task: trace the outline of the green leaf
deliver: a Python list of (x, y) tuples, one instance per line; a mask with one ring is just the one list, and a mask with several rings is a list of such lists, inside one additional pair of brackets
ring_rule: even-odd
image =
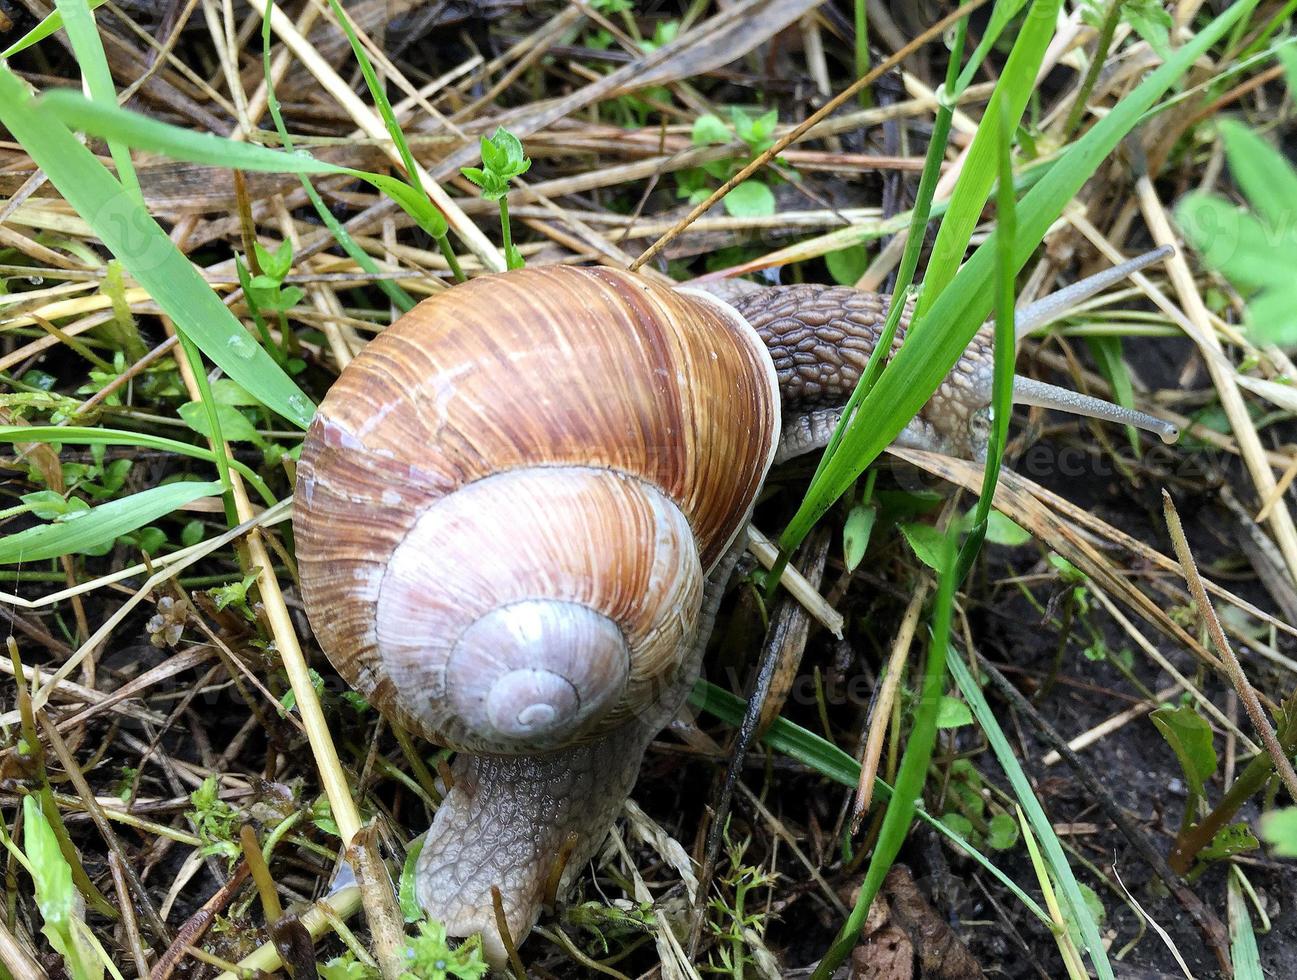
[(942, 815), (940, 820), (951, 832), (967, 840), (973, 836), (974, 830), (972, 822), (964, 815), (955, 811), (951, 811)]
[(446, 928), (441, 922), (425, 919), (418, 923), (418, 934), (410, 940), (406, 948), (406, 967), (414, 977), (441, 980), (452, 977), (458, 980), (478, 980), (487, 974), (489, 966), (483, 958), (480, 935), (475, 935), (452, 949), (448, 941)]
[[(1106, 919), (1106, 909), (1098, 895), (1089, 885), (1078, 881), (1076, 883), (1080, 898), (1090, 917), (1097, 925), (1101, 925)], [(1082, 935), (1075, 922), (1068, 921), (1068, 929), (1074, 943), (1078, 946), (1082, 946)]]
[(31, 508), (31, 513), (39, 519), (48, 521), (62, 516), (73, 510), (85, 510), (90, 506), (78, 497), (66, 497), (54, 490), (43, 490), (20, 495), (20, 501)]
[(1238, 822), (1222, 827), (1199, 853), (1198, 857), (1200, 861), (1207, 862), (1218, 860), (1259, 849), (1260, 843), (1246, 823)]
[(0, 538), (0, 564), (38, 561), (69, 554), (80, 554), (110, 544), (119, 536), (136, 530), (196, 499), (220, 495), (224, 488), (220, 482), (181, 482), (154, 487), (136, 494), (89, 509), (61, 522), (44, 524)]
[(1297, 237), (1292, 228), (1276, 232), (1265, 225), (1258, 218), (1220, 198), (1206, 193), (1194, 192), (1186, 196), (1177, 207), (1176, 214), (1182, 230), (1207, 265), (1220, 272), (1236, 284), (1245, 288), (1288, 287), (1293, 286), (1292, 263), (1297, 261)]
[(1165, 8), (1161, 0), (1125, 0), (1122, 5), (1125, 18), (1130, 25), (1158, 56), (1165, 60), (1171, 55), (1170, 32), (1174, 25), (1171, 15)]
[(906, 540), (918, 558), (931, 569), (940, 570), (941, 566), (940, 562), (945, 548), (946, 534), (929, 524), (917, 523), (902, 523), (900, 528)]
[(1018, 547), (1031, 541), (1033, 537), (1030, 533), (996, 510), (991, 510), (987, 516), (986, 540), (995, 544), (1008, 547)]
[(871, 504), (857, 504), (851, 509), (844, 526), (844, 562), (848, 571), (854, 571), (866, 553), (873, 528), (877, 518), (877, 508)]
[(1007, 812), (1002, 811), (994, 815), (988, 823), (988, 831), (986, 837), (987, 845), (994, 850), (1007, 850), (1015, 846), (1020, 838), (1021, 831), (1018, 822)]
[[(310, 400), (256, 343), (152, 217), (132, 199), (87, 148), (32, 101), (23, 82), (0, 65), (0, 119), (65, 198), (168, 316), (223, 370), (269, 407), (302, 428), (308, 427), (313, 412)], [(94, 113), (111, 110), (77, 98)]]
[(1297, 172), (1282, 153), (1256, 132), (1233, 119), (1221, 119), (1219, 129), (1224, 144), (1231, 173), (1251, 205), (1270, 228), (1287, 232), (1289, 242), (1297, 241), (1293, 234), (1293, 205), (1297, 198)]
[[(228, 440), (250, 442), (261, 446), (265, 440), (248, 419), (235, 407), (224, 404), (218, 404), (214, 406), (223, 437)], [(200, 402), (190, 402), (180, 406), (178, 413), (187, 425), (196, 432), (208, 438), (213, 438), (208, 411), (209, 406)]]
[[(937, 729), (948, 729), (973, 724), (973, 716), (967, 705), (959, 698), (943, 695), (937, 709), (936, 722)], [(1011, 817), (1009, 822), (1013, 822)]]
[(45, 924), (59, 928), (65, 927), (76, 914), (77, 893), (73, 884), (71, 867), (63, 855), (55, 833), (34, 797), (28, 795), (23, 797), (24, 839), (23, 851), (30, 863), (37, 905)]
[(1261, 837), (1270, 845), (1272, 853), (1275, 857), (1297, 858), (1297, 805), (1269, 811), (1261, 817), (1260, 826)]
[(420, 836), (413, 841), (407, 852), (399, 880), (398, 895), (399, 903), (404, 919), (408, 923), (422, 918), (424, 914), (415, 890), (415, 875), (418, 858), (426, 841), (426, 836)]
[(1218, 761), (1212, 742), (1213, 734), (1210, 726), (1190, 705), (1179, 707), (1163, 706), (1152, 712), (1150, 718), (1174, 752), (1179, 761), (1190, 789), (1200, 798), (1205, 796), (1205, 785), (1216, 772)]
[(855, 245), (850, 247), (830, 252), (825, 255), (825, 260), (829, 273), (836, 283), (845, 286), (855, 286), (868, 267), (868, 253), (863, 245)]
[(1246, 332), (1257, 344), (1275, 344), (1282, 347), (1297, 346), (1297, 289), (1290, 288), (1272, 289), (1251, 298), (1248, 302), (1245, 313)]
[(713, 114), (705, 114), (698, 117), (693, 124), (691, 135), (691, 140), (694, 146), (703, 146), (715, 144), (724, 144), (730, 142), (734, 135), (726, 124), (717, 116)]
[(235, 382), (227, 378), (219, 378), (211, 383), (211, 391), (216, 401), (224, 405), (243, 406), (254, 406), (260, 403)]
[(379, 980), (381, 974), (378, 969), (368, 966), (356, 959), (353, 953), (349, 949), (344, 955), (332, 958), (322, 965), (317, 967), (319, 977), (323, 980)]
[(777, 209), (773, 193), (768, 186), (756, 179), (750, 179), (733, 188), (723, 199), (724, 207), (728, 214), (735, 217), (759, 217), (773, 215)]

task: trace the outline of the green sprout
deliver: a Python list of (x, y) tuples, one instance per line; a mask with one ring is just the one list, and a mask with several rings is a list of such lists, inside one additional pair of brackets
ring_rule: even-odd
[(523, 268), (524, 262), (512, 239), (507, 199), (510, 180), (528, 171), (531, 165), (530, 159), (526, 157), (520, 139), (501, 126), (491, 137), (481, 138), (482, 168), (464, 167), (461, 171), (464, 176), (480, 188), (484, 199), (499, 202), (502, 236), (506, 261), (509, 269)]

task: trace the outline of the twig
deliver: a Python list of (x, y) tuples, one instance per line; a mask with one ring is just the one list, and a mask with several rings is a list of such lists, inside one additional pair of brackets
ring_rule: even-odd
[(1255, 730), (1270, 755), (1278, 774), (1283, 781), (1292, 799), (1297, 802), (1297, 776), (1253, 688), (1222, 629), (1221, 625), (1202, 583), (1195, 560), (1190, 550), (1179, 516), (1169, 492), (1163, 489), (1164, 514), (1174, 549), (1181, 565), (1186, 582), (1233, 685)]

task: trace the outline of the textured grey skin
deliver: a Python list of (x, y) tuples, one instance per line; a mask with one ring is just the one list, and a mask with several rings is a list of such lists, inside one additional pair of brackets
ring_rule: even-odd
[(572, 833), (578, 840), (565, 865), (559, 894), (595, 855), (634, 784), (649, 742), (678, 712), (698, 676), (702, 658), (724, 588), (746, 541), (742, 534), (708, 576), (696, 635), (683, 651), (678, 675), (653, 705), (622, 728), (602, 738), (547, 754), (510, 756), (458, 754), (453, 766), (454, 786), (439, 807), (416, 866), (416, 892), (421, 905), (445, 923), (451, 936), (467, 936), (480, 931), (489, 961), (502, 966), (507, 954), (495, 923), (491, 885), (499, 886), (510, 936), (518, 944), (538, 919), (552, 865)]
[[(727, 300), (755, 327), (770, 351), (779, 380), (784, 409), (783, 434), (776, 462), (825, 446), (844, 405), (849, 398), (883, 330), (889, 308), (889, 298), (847, 287), (808, 284), (740, 291)], [(993, 327), (983, 326), (934, 395), (896, 440), (898, 445), (966, 458), (982, 459), (986, 446), (986, 414), (993, 371)], [(909, 320), (909, 310), (903, 313), (892, 347), (894, 353), (903, 341)]]

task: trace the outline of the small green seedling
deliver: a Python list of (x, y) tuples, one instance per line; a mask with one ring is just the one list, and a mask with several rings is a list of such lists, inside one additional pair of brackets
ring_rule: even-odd
[(219, 785), (215, 777), (210, 776), (189, 796), (193, 808), (188, 815), (202, 844), (200, 850), (202, 856), (218, 855), (224, 857), (231, 868), (241, 855), (241, 848), (236, 838), (240, 815), (232, 806), (219, 798)]
[[(705, 163), (700, 167), (684, 171), (677, 176), (677, 196), (697, 205), (712, 193), (713, 181), (724, 182), (750, 161), (774, 144), (779, 110), (773, 109), (754, 117), (750, 116), (739, 107), (731, 107), (731, 124), (712, 114), (704, 114), (695, 121), (692, 131), (692, 142), (699, 147), (729, 143), (737, 139), (746, 145), (747, 158), (729, 157)], [(777, 206), (770, 185), (755, 176), (733, 188), (725, 197), (723, 203), (727, 212), (733, 217), (757, 217), (773, 215)]]
[(449, 943), (445, 926), (441, 922), (425, 919), (418, 923), (418, 935), (410, 939), (405, 951), (406, 969), (401, 975), (401, 980), (475, 980), (487, 976), (489, 966), (483, 958), (480, 936), (475, 935), (452, 949)]
[(464, 167), (461, 171), (464, 176), (482, 189), (484, 199), (499, 202), (501, 226), (506, 262), (510, 269), (522, 268), (524, 262), (512, 239), (507, 199), (510, 181), (529, 170), (532, 162), (525, 155), (520, 139), (501, 126), (491, 137), (481, 138), (482, 168)]
[[(72, 869), (60, 848), (57, 835), (34, 797), (26, 795), (23, 799), (24, 838), (22, 851), (0, 826), (0, 841), (31, 877), (36, 902), (42, 918), (42, 934), (62, 959), (68, 973), (75, 980), (102, 980), (107, 958), (83, 920), (84, 901), (74, 885)], [(114, 978), (121, 976), (113, 969)]]

